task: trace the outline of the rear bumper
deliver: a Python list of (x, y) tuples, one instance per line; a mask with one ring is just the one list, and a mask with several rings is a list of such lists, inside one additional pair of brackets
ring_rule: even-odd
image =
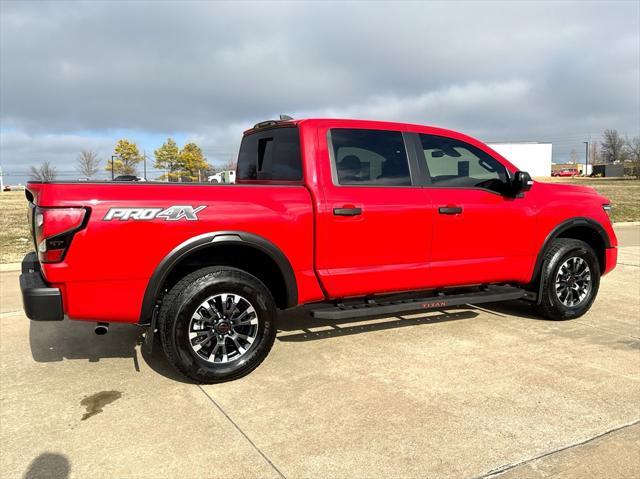
[(52, 288), (48, 286), (43, 277), (40, 270), (40, 265), (34, 252), (26, 255), (22, 262), (22, 273), (19, 278), (23, 301), (23, 307), (28, 319), (39, 321), (59, 321), (64, 319), (64, 313), (62, 305), (62, 296), (59, 288)]

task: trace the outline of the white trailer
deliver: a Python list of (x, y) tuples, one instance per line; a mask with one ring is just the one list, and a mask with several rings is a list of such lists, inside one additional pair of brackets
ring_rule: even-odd
[(551, 176), (552, 151), (552, 143), (546, 143), (526, 142), (510, 143), (488, 143), (489, 146), (512, 163), (519, 169), (527, 172), (533, 177), (547, 177)]
[(207, 178), (209, 182), (218, 183), (231, 184), (235, 183), (235, 178), (236, 172), (233, 170), (225, 170), (210, 176)]

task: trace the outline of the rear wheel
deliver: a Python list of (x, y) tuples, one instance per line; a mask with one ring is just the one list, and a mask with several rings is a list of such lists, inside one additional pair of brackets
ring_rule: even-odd
[(537, 308), (543, 316), (555, 320), (563, 320), (576, 318), (581, 316), (589, 310), (598, 292), (600, 277), (600, 270), (597, 258), (592, 248), (585, 242), (578, 240), (561, 238), (554, 240), (545, 253), (541, 278), (542, 283), (540, 303)]
[(159, 329), (164, 352), (170, 362), (178, 371), (198, 382), (213, 383), (236, 379), (249, 373), (262, 362), (270, 350), (275, 338), (276, 307), (272, 295), (260, 280), (241, 270), (228, 267), (207, 267), (190, 274), (177, 283), (164, 298), (159, 317)]

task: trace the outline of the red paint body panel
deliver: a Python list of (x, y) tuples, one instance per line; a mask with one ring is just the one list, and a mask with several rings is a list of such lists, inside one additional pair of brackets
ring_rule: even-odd
[[(263, 181), (258, 184), (224, 185), (140, 183), (30, 183), (28, 187), (40, 207), (84, 207), (90, 210), (86, 227), (76, 233), (62, 263), (41, 265), (46, 281), (62, 289), (65, 312), (72, 319), (138, 323), (145, 291), (155, 269), (174, 248), (199, 235), (220, 231), (242, 231), (260, 236), (275, 245), (289, 260), (295, 275), (299, 304), (337, 298), (441, 287), (498, 282), (529, 283), (540, 251), (552, 230), (565, 221), (576, 217), (589, 218), (603, 227), (612, 247), (606, 250), (605, 273), (615, 267), (617, 239), (602, 205), (609, 202), (590, 188), (535, 182), (531, 190), (519, 198), (511, 198), (478, 188), (391, 187), (341, 186), (333, 184), (326, 132), (331, 128), (366, 128), (441, 135), (471, 143), (501, 161), (512, 174), (517, 168), (483, 143), (453, 131), (408, 124), (347, 120), (294, 120), (300, 132), (304, 180), (297, 185)], [(136, 221), (102, 220), (110, 208), (165, 208), (175, 205), (206, 206), (198, 214), (198, 221), (152, 219)], [(333, 216), (333, 208), (360, 207), (363, 214), (352, 217)], [(439, 215), (439, 206), (459, 205), (464, 209), (460, 215)]]
[(617, 259), (618, 251), (616, 246), (612, 248), (607, 248), (605, 251), (605, 268), (601, 275), (607, 274), (612, 271), (615, 267), (617, 263)]
[[(93, 184), (75, 183), (71, 184), (30, 184), (29, 189), (38, 192), (37, 202), (41, 206), (84, 206), (91, 209), (88, 225), (76, 234), (63, 262), (41, 265), (46, 279), (53, 284), (66, 284), (65, 311), (70, 318), (133, 322), (139, 321), (143, 295), (151, 275), (165, 256), (183, 242), (204, 233), (228, 230), (249, 232), (269, 240), (281, 250), (289, 260), (294, 271), (299, 288), (299, 302), (307, 302), (322, 299), (323, 295), (313, 276), (313, 213), (308, 190), (303, 186), (241, 186), (158, 184), (150, 183), (120, 184), (116, 183)], [(198, 213), (199, 221), (166, 221), (159, 219), (144, 221), (102, 221), (108, 210), (113, 207), (167, 207), (181, 204), (207, 207)]]

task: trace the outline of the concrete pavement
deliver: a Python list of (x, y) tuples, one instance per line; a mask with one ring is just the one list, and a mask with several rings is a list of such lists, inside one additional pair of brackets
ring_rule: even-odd
[(93, 325), (76, 322), (30, 323), (21, 311), (16, 272), (0, 272), (0, 403), (0, 476), (33, 478), (136, 477), (354, 477), (478, 477), (490, 475), (513, 477), (634, 477), (640, 472), (640, 227), (617, 228), (621, 245), (618, 268), (602, 280), (600, 295), (590, 313), (575, 321), (553, 322), (535, 319), (526, 303), (487, 305), (370, 321), (326, 323), (311, 319), (302, 309), (282, 316), (278, 338), (267, 361), (245, 379), (219, 385), (199, 386), (185, 381), (170, 369), (159, 352), (144, 354), (137, 343), (141, 331), (131, 326), (112, 326), (108, 336), (94, 336)]

